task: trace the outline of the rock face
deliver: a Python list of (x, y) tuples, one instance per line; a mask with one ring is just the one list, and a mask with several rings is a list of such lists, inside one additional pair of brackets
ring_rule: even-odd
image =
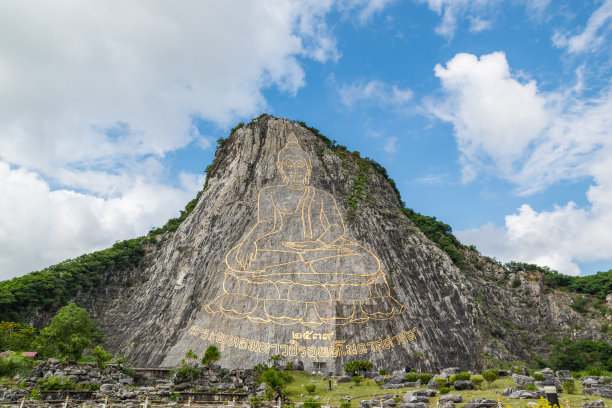
[(399, 200), (391, 185), (367, 162), (344, 151), (332, 152), (322, 139), (290, 121), (267, 117), (235, 132), (217, 153), (208, 184), (195, 209), (151, 265), (147, 285), (122, 306), (129, 309), (113, 323), (120, 349), (139, 365), (175, 366), (190, 348), (201, 354), (211, 343), (221, 348), (221, 365), (249, 367), (276, 354), (303, 360), (306, 370), (338, 371), (347, 360), (366, 359), (380, 366), (398, 369), (415, 360), (414, 353), (421, 350), (431, 358), (427, 365), (458, 365), (476, 361), (471, 303), (464, 295), (466, 282), (446, 254), (430, 243), (401, 212)]
[[(194, 209), (176, 231), (149, 240), (141, 269), (108, 272), (104, 280), (113, 284), (99, 288), (100, 296), (83, 295), (77, 299), (102, 324), (106, 337), (105, 349), (127, 356), (133, 365), (144, 367), (176, 367), (189, 349), (200, 355), (212, 343), (221, 350), (221, 366), (246, 369), (279, 353), (289, 361), (301, 360), (308, 371), (339, 372), (348, 360), (368, 360), (390, 372), (408, 366), (436, 372), (440, 367), (482, 368), (484, 355), (502, 360), (515, 355), (527, 360), (531, 353), (546, 352), (540, 328), (561, 329), (582, 326), (587, 338), (599, 337), (601, 322), (584, 318), (571, 309), (572, 294), (547, 292), (540, 278), (523, 271), (510, 271), (467, 248), (461, 248), (462, 270), (409, 220), (393, 185), (377, 165), (328, 142), (295, 122), (266, 115), (235, 131), (218, 149), (206, 183)], [(508, 276), (521, 278), (522, 299), (514, 294)], [(36, 315), (30, 320), (41, 322), (50, 316)], [(495, 346), (503, 338), (505, 349)]]

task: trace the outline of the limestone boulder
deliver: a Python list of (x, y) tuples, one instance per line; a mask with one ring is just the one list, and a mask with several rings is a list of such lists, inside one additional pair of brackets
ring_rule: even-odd
[(470, 380), (456, 380), (453, 385), (456, 390), (473, 390), (476, 388), (475, 387), (474, 383)]
[(438, 398), (441, 404), (450, 402), (455, 403), (459, 403), (463, 402), (463, 399), (461, 395), (457, 394), (445, 394), (447, 395), (442, 395)]
[(582, 403), (582, 408), (604, 408), (605, 406), (604, 400), (596, 400), (594, 401), (586, 402)]
[(513, 373), (512, 378), (516, 384), (523, 387), (529, 384), (534, 384), (535, 380), (533, 377), (515, 374), (514, 375)]

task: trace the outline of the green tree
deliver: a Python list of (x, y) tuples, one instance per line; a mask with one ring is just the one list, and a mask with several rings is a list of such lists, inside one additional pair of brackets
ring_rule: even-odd
[(92, 350), (92, 354), (96, 359), (96, 361), (99, 367), (104, 368), (109, 361), (114, 357), (113, 354), (107, 352), (98, 345)]
[(273, 355), (269, 357), (268, 361), (272, 364), (271, 366), (276, 369), (279, 369), (283, 360), (285, 360), (285, 356), (283, 356), (279, 354), (275, 355)]
[(265, 384), (270, 389), (274, 389), (278, 388), (282, 389), (288, 384), (294, 381), (294, 378), (290, 374), (283, 370), (278, 370), (270, 367), (260, 372), (260, 374), (254, 378), (255, 382), (261, 384)]
[(491, 369), (482, 373), (482, 377), (486, 380), (489, 386), (490, 387), (493, 382), (499, 378), (499, 371), (495, 369)]
[(217, 361), (221, 358), (221, 354), (217, 347), (214, 345), (210, 345), (206, 349), (201, 361), (204, 366), (210, 367), (213, 363)]
[(52, 319), (50, 324), (41, 331), (38, 340), (38, 348), (42, 355), (49, 357), (54, 357), (79, 359), (82, 355), (83, 350), (88, 347), (91, 343), (93, 328), (93, 323), (87, 311), (73, 303), (70, 303), (62, 308), (58, 312)]
[(191, 349), (185, 354), (185, 358), (181, 360), (181, 367), (176, 370), (176, 377), (182, 380), (187, 379), (194, 379), (200, 376), (201, 372), (197, 367), (199, 356), (195, 353)]
[(32, 349), (36, 335), (36, 330), (30, 325), (13, 322), (4, 322), (0, 322), (0, 351), (10, 350), (13, 351), (27, 351)]
[(372, 368), (373, 368), (373, 364), (369, 361), (368, 361), (357, 360), (346, 363), (344, 367), (345, 372), (350, 376), (352, 376), (356, 375), (358, 371), (366, 371)]
[(471, 378), (471, 380), (474, 384), (476, 389), (480, 389), (483, 381), (484, 381), (484, 378), (480, 375), (472, 375)]

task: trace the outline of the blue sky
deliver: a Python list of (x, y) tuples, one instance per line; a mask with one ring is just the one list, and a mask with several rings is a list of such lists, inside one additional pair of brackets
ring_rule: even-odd
[(448, 223), (463, 243), (476, 245), (481, 253), (505, 261), (514, 260), (541, 264), (568, 274), (588, 274), (612, 268), (612, 41), (612, 1), (486, 0), (286, 0), (183, 2), (133, 0), (129, 3), (67, 0), (62, 2), (8, 1), (0, 2), (0, 211), (7, 215), (0, 220), (0, 279), (7, 279), (141, 234), (175, 216), (203, 185), (205, 168), (212, 161), (216, 139), (227, 136), (230, 128), (263, 112), (307, 122), (329, 137), (382, 163), (395, 180), (408, 207)]

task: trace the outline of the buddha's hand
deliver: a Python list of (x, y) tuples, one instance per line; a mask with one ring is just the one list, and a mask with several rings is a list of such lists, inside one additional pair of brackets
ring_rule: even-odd
[(283, 242), (283, 246), (284, 246), (297, 251), (301, 251), (316, 250), (325, 248), (327, 245), (320, 241), (303, 241), (299, 242)]
[(236, 255), (236, 260), (243, 270), (247, 270), (253, 262), (255, 262), (257, 255), (257, 247), (256, 243), (251, 241), (247, 239), (247, 240), (242, 243), (239, 248)]

